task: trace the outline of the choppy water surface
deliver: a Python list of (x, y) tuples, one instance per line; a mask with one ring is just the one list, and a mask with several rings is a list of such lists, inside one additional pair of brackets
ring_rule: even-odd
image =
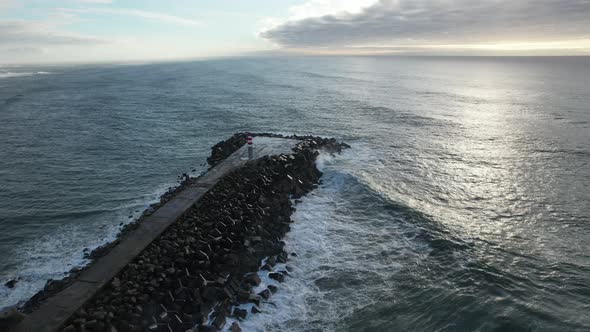
[(14, 290), (0, 286), (0, 306), (13, 304), (37, 291), (48, 278), (56, 278), (72, 267), (83, 263), (82, 250), (113, 238), (120, 223), (128, 220), (176, 180), (178, 174), (193, 170), (200, 172), (211, 145), (237, 131), (268, 131), (334, 136), (351, 143), (354, 148), (337, 157), (323, 156), (319, 163), (325, 174), (322, 186), (298, 204), (293, 229), (286, 240), (288, 249), (299, 254), (289, 263), (295, 270), (262, 313), (242, 323), (247, 330), (307, 331), (480, 330), (590, 330), (590, 108), (590, 58), (476, 58), (326, 57), (322, 58), (251, 58), (127, 66), (29, 68), (2, 68), (0, 76), (0, 280), (21, 276)]

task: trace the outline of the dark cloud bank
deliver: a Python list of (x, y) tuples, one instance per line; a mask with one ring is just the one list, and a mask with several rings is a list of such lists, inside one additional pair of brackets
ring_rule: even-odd
[(297, 21), (291, 21), (261, 33), (261, 37), (287, 48), (341, 47), (372, 44), (403, 45), (473, 43), (518, 41), (568, 40), (586, 38), (590, 38), (590, 0), (458, 0), (436, 1), (414, 0), (382, 0), (359, 13), (335, 16), (331, 15)]

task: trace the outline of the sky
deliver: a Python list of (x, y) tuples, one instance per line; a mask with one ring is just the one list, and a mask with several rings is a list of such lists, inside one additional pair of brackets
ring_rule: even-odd
[(590, 55), (590, 0), (0, 0), (0, 63), (48, 63), (174, 60), (221, 56), (260, 54), (392, 54), (453, 55)]

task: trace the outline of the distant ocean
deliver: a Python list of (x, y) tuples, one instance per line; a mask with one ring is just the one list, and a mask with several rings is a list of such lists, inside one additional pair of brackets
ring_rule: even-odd
[[(354, 147), (340, 156), (322, 156), (318, 164), (325, 173), (322, 185), (298, 204), (293, 229), (286, 239), (287, 249), (299, 254), (289, 262), (295, 271), (267, 306), (242, 324), (247, 331), (590, 331), (590, 57), (505, 58), (419, 57), (284, 57), (280, 58), (233, 58), (192, 62), (131, 65), (0, 67), (0, 282), (0, 307), (18, 303), (42, 288), (48, 278), (60, 278), (72, 267), (86, 264), (82, 253), (114, 238), (122, 223), (128, 223), (186, 172), (199, 174), (212, 145), (238, 131), (313, 134), (340, 138)], [(2, 285), (7, 279), (21, 278), (12, 290)]]

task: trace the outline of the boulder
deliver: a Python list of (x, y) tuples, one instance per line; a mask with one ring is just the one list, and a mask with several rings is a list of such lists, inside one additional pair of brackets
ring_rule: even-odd
[(284, 274), (275, 272), (270, 272), (268, 276), (272, 279), (282, 283), (283, 281), (284, 283), (285, 276)]
[(211, 325), (199, 325), (197, 331), (200, 332), (217, 332), (218, 330), (217, 328)]
[(251, 294), (250, 293), (250, 292), (244, 290), (240, 290), (239, 292), (238, 290), (238, 301), (241, 303), (246, 303), (249, 299)]
[(256, 306), (260, 306), (261, 300), (262, 302), (262, 297), (257, 295), (251, 295), (249, 301), (250, 303), (254, 303)]
[(271, 295), (271, 291), (268, 289), (266, 289), (257, 294), (266, 300), (268, 300), (269, 299)]
[(84, 326), (92, 330), (93, 331), (98, 329), (98, 326), (99, 324), (97, 320), (90, 320), (92, 321), (87, 321)]
[(111, 286), (114, 288), (119, 288), (121, 286), (121, 282), (119, 278), (115, 277), (115, 279), (114, 277), (111, 283)]
[(61, 332), (75, 332), (76, 330), (75, 326), (73, 325), (69, 325), (67, 326), (61, 330), (63, 331)]
[(249, 284), (253, 286), (258, 286), (261, 282), (261, 280), (257, 273), (249, 273), (246, 275), (245, 276), (243, 281), (247, 284)]
[(225, 314), (222, 312), (217, 312), (217, 314), (213, 320), (213, 324), (211, 324), (220, 330), (225, 326), (226, 320)]
[(17, 282), (18, 282), (18, 278), (14, 278), (16, 279), (12, 279), (8, 281), (4, 284), (7, 288), (14, 288)]
[(241, 332), (242, 330), (237, 322), (234, 322), (229, 329), (230, 332)]
[(233, 312), (233, 315), (238, 318), (240, 319), (244, 319), (246, 318), (248, 313), (247, 310), (238, 308), (235, 308)]
[[(245, 319), (249, 311), (234, 307), (237, 303), (253, 303), (252, 313), (260, 312), (259, 305), (277, 291), (276, 285), (270, 285), (257, 295), (252, 294), (252, 288), (263, 284), (258, 271), (262, 259), (267, 258), (262, 268), (269, 277), (282, 283), (290, 268), (272, 272), (277, 263), (286, 263), (289, 257), (281, 240), (290, 229), (291, 215), (295, 210), (291, 198), (308, 193), (318, 183), (321, 172), (315, 167), (316, 149), (338, 151), (342, 147), (337, 141), (309, 136), (291, 136), (301, 141), (291, 154), (264, 157), (251, 161), (244, 167), (234, 170), (223, 177), (156, 240), (111, 281), (111, 287), (106, 287), (84, 306), (85, 315), (75, 315), (64, 326), (73, 325), (77, 332), (81, 329), (107, 331), (112, 324), (120, 331), (144, 331), (154, 320), (174, 330), (183, 331), (197, 324), (202, 324), (208, 321), (205, 317), (214, 307), (211, 324), (199, 326), (196, 331), (242, 330), (237, 323), (226, 326), (226, 316), (231, 314), (241, 319)], [(210, 161), (212, 165), (220, 161), (244, 144), (246, 134), (240, 133), (214, 147)], [(160, 203), (151, 206), (151, 213), (193, 183), (187, 174), (182, 174), (180, 187), (172, 188), (160, 198)], [(46, 288), (47, 294), (54, 293), (68, 285), (68, 281), (50, 283)], [(121, 230), (121, 234), (128, 234), (139, 226), (139, 222), (133, 222)], [(112, 246), (106, 245), (93, 254), (97, 257), (109, 251)], [(276, 134), (261, 134), (270, 137), (284, 137)]]
[(207, 301), (211, 303), (213, 303), (217, 301), (218, 293), (216, 288), (214, 287), (205, 287), (202, 293), (202, 298)]

